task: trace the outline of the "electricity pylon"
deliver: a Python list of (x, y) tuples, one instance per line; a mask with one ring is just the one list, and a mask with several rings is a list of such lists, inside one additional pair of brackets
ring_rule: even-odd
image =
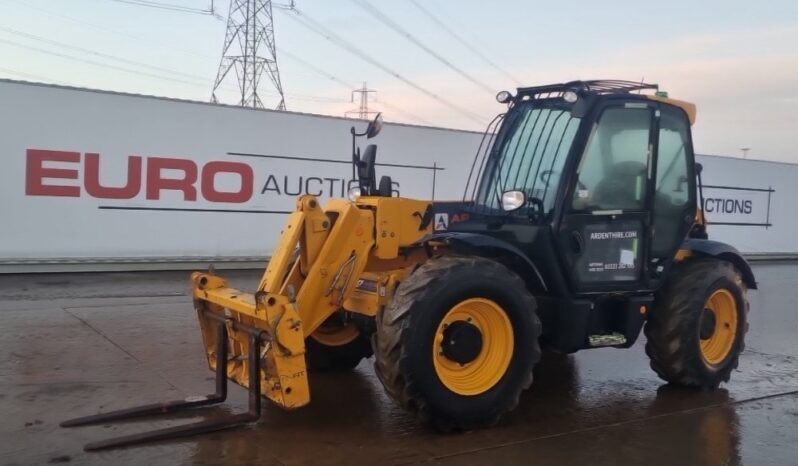
[[(227, 80), (236, 79), (240, 97), (238, 105), (257, 108), (265, 108), (260, 92), (263, 91), (261, 81), (265, 73), (277, 93), (279, 100), (274, 109), (285, 110), (285, 100), (278, 68), (274, 33), (272, 0), (231, 0), (222, 56), (212, 93), (211, 102), (218, 102), (217, 94), (220, 86)], [(292, 8), (293, 1), (290, 6), (276, 5), (277, 7)]]

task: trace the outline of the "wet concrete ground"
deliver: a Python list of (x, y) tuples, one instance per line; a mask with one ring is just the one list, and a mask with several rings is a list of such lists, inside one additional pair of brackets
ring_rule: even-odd
[[(350, 464), (394, 465), (427, 462), (439, 464), (645, 465), (798, 465), (798, 276), (796, 264), (755, 265), (761, 290), (752, 292), (747, 349), (730, 383), (713, 392), (674, 389), (663, 385), (650, 369), (640, 341), (629, 350), (604, 349), (581, 352), (573, 356), (547, 356), (537, 369), (533, 388), (523, 395), (520, 406), (495, 428), (461, 434), (442, 435), (425, 428), (386, 398), (368, 360), (351, 373), (314, 375), (311, 379), (313, 403), (291, 413), (266, 403), (258, 425), (186, 439), (99, 453), (84, 453), (81, 446), (89, 441), (246, 410), (246, 392), (233, 384), (228, 405), (185, 413), (169, 420), (149, 420), (67, 429), (57, 427), (61, 420), (115, 408), (212, 392), (213, 376), (204, 362), (197, 324), (188, 293), (186, 272), (0, 276), (0, 463), (5, 464), (221, 464), (301, 465)], [(251, 288), (258, 277), (254, 272), (225, 272), (235, 287)]]

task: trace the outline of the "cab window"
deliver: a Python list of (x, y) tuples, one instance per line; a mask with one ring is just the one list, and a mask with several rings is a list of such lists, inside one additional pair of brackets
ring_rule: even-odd
[[(486, 180), (480, 186), (479, 203), (492, 209), (500, 210), (500, 193), (510, 190), (523, 190), (529, 199), (539, 199), (543, 205), (543, 212), (548, 213), (553, 209), (563, 167), (576, 134), (581, 120), (571, 114), (569, 108), (560, 101), (527, 101), (520, 104), (515, 110), (505, 143), (500, 146), (486, 173)], [(518, 210), (525, 211), (527, 207)]]
[(578, 169), (578, 182), (573, 194), (572, 209), (578, 211), (602, 211), (606, 210), (639, 211), (644, 209), (650, 146), (650, 133), (652, 121), (652, 110), (644, 105), (628, 104), (623, 107), (612, 107), (605, 110), (591, 132), (588, 143)]
[(660, 121), (656, 186), (657, 200), (674, 207), (683, 207), (690, 199), (689, 192), (687, 188), (688, 164), (686, 153), (688, 129), (685, 119), (668, 112), (663, 112)]

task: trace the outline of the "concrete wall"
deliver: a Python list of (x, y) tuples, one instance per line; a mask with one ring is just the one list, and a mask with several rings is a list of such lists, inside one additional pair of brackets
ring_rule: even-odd
[[(297, 192), (306, 191), (326, 197), (345, 195), (350, 173), (350, 126), (366, 127), (363, 122), (334, 117), (266, 111), (0, 80), (0, 184), (2, 231), (0, 246), (0, 270), (24, 270), (27, 265), (63, 263), (66, 269), (135, 268), (137, 263), (243, 260), (269, 256)], [(711, 234), (749, 253), (798, 252), (791, 201), (798, 192), (798, 166), (718, 157), (701, 157), (707, 189), (705, 205), (710, 221), (736, 224), (711, 226)], [(406, 196), (428, 198), (432, 195), (433, 173), (436, 180), (435, 199), (459, 199), (481, 135), (476, 133), (389, 123), (375, 141), (379, 146), (379, 173), (392, 176), (396, 191)]]

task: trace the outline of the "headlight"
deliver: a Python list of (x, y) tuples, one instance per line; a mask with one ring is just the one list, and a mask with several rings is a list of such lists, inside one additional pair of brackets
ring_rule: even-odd
[(354, 203), (361, 194), (361, 190), (360, 187), (353, 187), (349, 189), (348, 194), (348, 198)]
[(512, 94), (508, 91), (500, 91), (496, 96), (496, 100), (500, 103), (504, 104), (510, 102), (512, 99)]
[(565, 102), (573, 104), (574, 103), (578, 100), (578, 94), (574, 91), (565, 91), (563, 95), (563, 100), (564, 98)]

